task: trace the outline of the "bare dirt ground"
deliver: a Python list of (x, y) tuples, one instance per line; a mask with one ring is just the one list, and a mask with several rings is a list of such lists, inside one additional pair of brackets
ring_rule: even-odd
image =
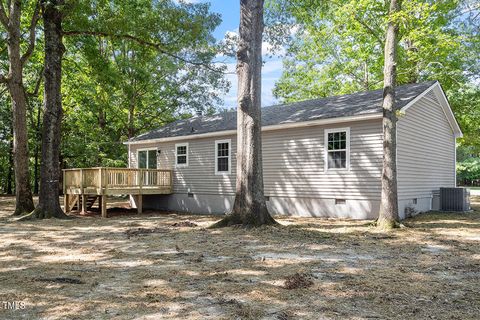
[[(281, 226), (247, 230), (241, 228), (205, 229), (219, 217), (158, 213), (132, 214), (103, 219), (96, 217), (78, 217), (67, 221), (51, 220), (31, 222), (15, 222), (8, 216), (13, 210), (13, 198), (0, 197), (0, 319), (371, 319), (479, 319), (480, 313), (480, 197), (474, 198), (476, 211), (463, 214), (429, 213), (405, 221), (406, 228), (387, 233), (378, 232), (365, 221), (335, 220), (307, 218), (279, 218)], [(10, 310), (12, 301), (22, 302), (20, 309)]]

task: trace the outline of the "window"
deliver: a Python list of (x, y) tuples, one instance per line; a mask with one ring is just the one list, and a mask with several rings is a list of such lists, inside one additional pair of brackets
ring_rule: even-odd
[(350, 163), (350, 128), (344, 128), (340, 129), (325, 129), (325, 170), (340, 170), (344, 169), (348, 170)]
[(219, 140), (215, 141), (215, 174), (229, 174), (231, 165), (231, 140), (229, 139), (227, 140)]
[(180, 143), (182, 144), (177, 144), (175, 145), (176, 155), (176, 161), (175, 163), (177, 167), (184, 167), (188, 166), (188, 143)]
[(137, 153), (138, 164), (137, 166), (138, 168), (147, 169), (157, 169), (157, 149), (139, 149)]

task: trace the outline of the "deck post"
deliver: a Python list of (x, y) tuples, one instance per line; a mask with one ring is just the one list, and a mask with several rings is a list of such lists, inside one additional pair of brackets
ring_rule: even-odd
[(143, 212), (143, 195), (141, 194), (139, 194), (137, 198), (137, 213), (140, 214)]
[(107, 218), (107, 202), (106, 195), (102, 195), (100, 196), (101, 200), (101, 214), (102, 218)]
[(66, 195), (66, 180), (65, 182), (66, 173), (65, 169), (61, 170), (63, 171), (63, 178), (62, 182), (63, 186), (63, 194)]
[(65, 213), (69, 213), (70, 212), (69, 207), (69, 196), (68, 194), (64, 192), (64, 209)]
[(81, 195), (82, 199), (81, 198), (82, 204), (81, 213), (87, 213), (87, 197), (88, 199), (87, 195), (83, 194)]
[(138, 213), (143, 213), (143, 194), (167, 194), (172, 193), (174, 179), (172, 170), (166, 169), (155, 169), (133, 168), (123, 169), (115, 168), (95, 167), (97, 168), (69, 169), (63, 171), (64, 177), (63, 185), (64, 193), (64, 208), (65, 212), (71, 212), (76, 203), (79, 211), (86, 212), (91, 199), (88, 197), (94, 195), (98, 197), (99, 205), (99, 210), (102, 217), (107, 217), (107, 196), (110, 194), (129, 194), (135, 198)]

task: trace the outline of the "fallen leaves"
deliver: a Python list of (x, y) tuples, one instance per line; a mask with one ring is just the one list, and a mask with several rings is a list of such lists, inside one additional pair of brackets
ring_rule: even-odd
[(199, 226), (195, 223), (187, 220), (187, 221), (176, 222), (172, 224), (172, 227), (195, 227)]
[(313, 286), (314, 283), (310, 274), (302, 273), (296, 273), (294, 274), (286, 277), (286, 279), (284, 283), (284, 288), (289, 290), (293, 289), (297, 289), (306, 288)]
[(128, 239), (129, 238), (136, 236), (141, 236), (156, 233), (168, 233), (169, 231), (168, 229), (156, 227), (154, 228), (141, 228), (127, 229), (125, 232), (125, 233)]

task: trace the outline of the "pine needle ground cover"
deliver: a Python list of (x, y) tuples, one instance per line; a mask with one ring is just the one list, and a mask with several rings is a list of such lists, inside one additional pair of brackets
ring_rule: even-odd
[(89, 216), (66, 220), (50, 220), (30, 222), (15, 222), (8, 216), (14, 209), (13, 198), (0, 197), (0, 319), (325, 319), (364, 319), (368, 318), (409, 319), (416, 318), (455, 319), (476, 319), (480, 311), (480, 196), (472, 200), (477, 211), (464, 214), (428, 213), (405, 221), (406, 227), (389, 233), (378, 232), (368, 221), (360, 221), (306, 218), (279, 218), (281, 226), (252, 229), (235, 228), (207, 229), (218, 217), (149, 212), (142, 215), (130, 214), (104, 219)]

